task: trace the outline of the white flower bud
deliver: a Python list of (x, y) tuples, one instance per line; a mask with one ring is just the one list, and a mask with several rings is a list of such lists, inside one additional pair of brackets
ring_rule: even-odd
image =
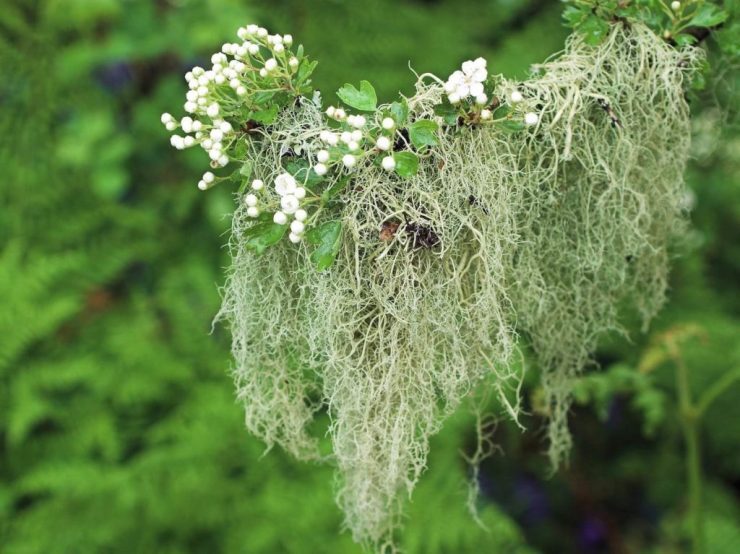
[(288, 62), (290, 67), (294, 69), (298, 67), (299, 63), (299, 60), (295, 57), (291, 57)]
[(294, 196), (300, 200), (306, 197), (306, 189), (302, 187), (297, 187), (294, 193)]
[(267, 30), (264, 28), (260, 27), (257, 31), (257, 36), (261, 38), (265, 38), (268, 34)]
[(223, 132), (218, 128), (216, 128), (211, 130), (210, 134), (210, 138), (215, 142), (220, 142), (223, 138)]
[(220, 111), (220, 106), (216, 103), (212, 103), (214, 104), (209, 105), (206, 111), (207, 115), (212, 118), (214, 118), (218, 116)]
[(184, 148), (184, 138), (178, 135), (173, 135), (170, 140), (172, 146), (180, 150)]
[(492, 114), (491, 110), (487, 109), (483, 109), (480, 113), (480, 118), (483, 120), (489, 120), (492, 118)]
[(282, 43), (279, 43), (274, 45), (273, 49), (276, 54), (282, 53), (285, 49), (285, 48)]
[(320, 176), (322, 176), (326, 174), (328, 170), (327, 166), (323, 163), (317, 163), (313, 168), (316, 174)]
[(382, 120), (382, 125), (383, 129), (390, 130), (392, 130), (395, 126), (395, 122), (391, 117), (387, 117)]
[(339, 137), (334, 133), (330, 133), (328, 134), (326, 142), (331, 146), (335, 146), (337, 145), (339, 141)]
[(301, 221), (302, 222), (306, 220), (308, 216), (307, 211), (303, 209), (299, 209), (295, 212), (294, 216), (297, 221)]
[(673, 11), (679, 11), (681, 7), (681, 3), (678, 1), (675, 1), (671, 2), (670, 6)]
[(165, 125), (166, 130), (170, 131), (174, 131), (178, 126), (176, 122), (174, 121), (168, 121)]
[(195, 113), (197, 110), (197, 104), (194, 102), (186, 102), (184, 105), (184, 110), (188, 113)]
[(354, 167), (356, 163), (356, 159), (354, 155), (348, 154), (343, 156), (342, 161), (345, 167), (349, 168)]
[(516, 104), (522, 102), (523, 98), (523, 96), (520, 91), (516, 90), (515, 90), (510, 94), (510, 99), (512, 104)]
[(218, 163), (221, 167), (225, 167), (229, 162), (229, 158), (228, 156), (224, 154), (219, 158)]
[(269, 72), (274, 70), (277, 66), (277, 61), (273, 58), (269, 58), (265, 63), (264, 68)]
[(456, 92), (454, 92), (450, 94), (449, 93), (448, 98), (449, 102), (454, 105), (455, 104), (459, 103), (461, 99), (459, 94)]
[(257, 55), (259, 53), (260, 49), (259, 45), (257, 44), (251, 44), (248, 48), (248, 50), (249, 54), (253, 55)]
[(297, 235), (299, 235), (304, 232), (305, 227), (304, 223), (300, 221), (296, 220), (295, 220), (291, 222), (290, 227), (291, 231)]
[(292, 243), (297, 244), (301, 242), (302, 238), (300, 235), (297, 235), (291, 232), (290, 234), (289, 232), (289, 239)]
[(396, 165), (395, 159), (391, 156), (387, 156), (382, 159), (381, 164), (384, 170), (391, 171), (395, 169)]
[(363, 136), (362, 131), (358, 130), (356, 130), (351, 132), (351, 139), (354, 141), (358, 142), (362, 140)]
[(215, 179), (215, 175), (211, 172), (207, 172), (203, 174), (202, 180), (207, 183), (213, 183)]
[(388, 150), (391, 146), (391, 142), (389, 138), (385, 136), (379, 136), (376, 142), (376, 146), (379, 150), (384, 151)]
[(264, 67), (260, 69), (259, 74), (260, 76), (264, 78), (265, 77), (268, 75), (268, 72)]
[(341, 108), (337, 108), (335, 112), (335, 118), (340, 121), (344, 120), (346, 118), (346, 114), (345, 110)]
[(209, 151), (209, 155), (210, 159), (214, 161), (218, 161), (222, 154), (220, 150), (216, 149), (213, 149)]
[(161, 122), (162, 124), (166, 124), (169, 122), (174, 120), (173, 116), (169, 113), (166, 112), (161, 115)]
[(293, 39), (292, 35), (288, 34), (287, 34), (283, 36), (283, 42), (284, 44), (289, 46), (292, 45), (293, 41)]
[(189, 136), (184, 137), (184, 147), (187, 148), (193, 147), (195, 143), (195, 139), (193, 136), (187, 135)]
[(288, 214), (293, 214), (300, 206), (300, 201), (296, 196), (289, 194), (281, 198), (280, 204), (283, 211)]
[(529, 112), (525, 114), (525, 116), (524, 121), (526, 125), (531, 126), (535, 125), (538, 123), (539, 119), (538, 115), (532, 112)]
[(345, 131), (341, 133), (340, 138), (343, 143), (347, 144), (353, 140), (352, 135), (349, 131)]
[(251, 184), (251, 188), (256, 191), (262, 190), (264, 188), (264, 184), (262, 180), (258, 179), (254, 179)]
[(259, 208), (255, 207), (248, 207), (247, 210), (247, 215), (250, 217), (255, 218), (259, 216), (260, 212)]
[(487, 95), (484, 93), (477, 96), (476, 96), (475, 100), (476, 104), (481, 105), (487, 104), (486, 103), (488, 99)]
[(279, 225), (284, 225), (287, 223), (288, 219), (286, 214), (280, 211), (279, 211), (274, 214), (273, 219), (274, 223), (278, 224)]
[(330, 159), (330, 155), (328, 151), (326, 150), (320, 150), (317, 154), (317, 161), (321, 163), (325, 163)]
[(296, 183), (295, 179), (291, 174), (287, 173), (283, 173), (275, 179), (275, 190), (280, 196), (291, 195), (295, 191), (296, 187)]
[(240, 96), (245, 96), (247, 93), (247, 89), (243, 86), (239, 86), (236, 90), (237, 95)]
[(245, 204), (249, 207), (253, 207), (258, 205), (258, 199), (256, 195), (252, 194), (247, 194), (244, 200)]
[(327, 116), (332, 118), (335, 117), (336, 108), (333, 106), (328, 106), (325, 112)]
[(197, 185), (200, 190), (205, 191), (208, 187), (207, 183), (202, 180), (200, 180)]

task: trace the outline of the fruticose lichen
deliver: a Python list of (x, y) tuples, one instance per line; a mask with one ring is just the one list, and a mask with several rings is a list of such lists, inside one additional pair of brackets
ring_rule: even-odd
[[(696, 64), (697, 49), (672, 49), (642, 25), (614, 24), (606, 40), (595, 48), (572, 35), (563, 53), (539, 66), (528, 82), (501, 81), (500, 90), (519, 90), (538, 107), (539, 124), (514, 134), (496, 126), (442, 127), (438, 145), (422, 158), (418, 174), (406, 180), (372, 165), (355, 172), (343, 197), (341, 246), (333, 266), (319, 273), (309, 261), (307, 247), (283, 241), (259, 256), (246, 247), (242, 236), (252, 222), (242, 201), (234, 214), (231, 247), (233, 259), (219, 318), (228, 322), (233, 334), (234, 372), (249, 431), (303, 459), (320, 458), (316, 440), (307, 429), (316, 411), (325, 409), (330, 417), (330, 433), (338, 478), (337, 498), (354, 538), (380, 549), (392, 548), (394, 529), (400, 525), (403, 502), (425, 469), (430, 437), (467, 396), (486, 386), (509, 399), (522, 377), (515, 367), (519, 343), (529, 344), (539, 365), (549, 417), (549, 452), (554, 465), (566, 459), (570, 443), (566, 422), (573, 382), (589, 363), (598, 339), (608, 332), (623, 332), (618, 316), (626, 308), (637, 309), (646, 325), (665, 301), (671, 244), (684, 228), (682, 176), (689, 151), (689, 111), (684, 96), (685, 80)], [(248, 154), (257, 174), (273, 180), (287, 152), (318, 147), (321, 109), (306, 99), (284, 112)], [(423, 75), (408, 102), (411, 118), (435, 118), (433, 107), (445, 95), (440, 81)]]

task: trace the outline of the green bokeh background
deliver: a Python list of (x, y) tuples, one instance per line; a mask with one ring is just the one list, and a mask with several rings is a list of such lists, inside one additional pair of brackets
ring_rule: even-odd
[[(243, 24), (257, 21), (275, 32), (292, 33), (320, 63), (314, 81), (328, 100), (342, 83), (370, 79), (383, 101), (412, 89), (412, 70), (446, 76), (466, 58), (485, 56), (490, 70), (524, 78), (530, 65), (561, 49), (565, 35), (558, 2), (531, 0), (5, 0), (0, 8), (0, 514), (0, 553), (361, 553), (341, 527), (341, 515), (332, 500), (332, 468), (295, 462), (279, 451), (264, 452), (264, 445), (246, 433), (229, 376), (228, 332), (210, 327), (228, 259), (225, 249), (233, 191), (223, 187), (201, 194), (194, 185), (207, 164), (203, 151), (174, 152), (158, 117), (165, 110), (180, 116), (187, 68), (204, 61)], [(471, 416), (461, 411), (433, 441), (429, 467), (409, 506), (407, 525), (398, 540), (408, 553), (678, 553), (687, 551), (685, 455), (675, 407), (674, 365), (658, 356), (661, 333), (695, 325), (699, 335), (680, 344), (696, 394), (740, 366), (740, 224), (740, 145), (736, 120), (738, 76), (729, 46), (723, 55), (710, 43), (717, 81), (691, 100), (696, 122), (694, 157), (687, 175), (694, 194), (693, 229), (675, 263), (669, 305), (645, 336), (635, 327), (629, 340), (614, 336), (597, 355), (602, 370), (590, 372), (573, 413), (574, 448), (571, 466), (550, 477), (546, 463), (535, 373), (525, 389), (527, 434), (504, 420), (487, 432), (503, 448), (481, 467), (479, 510), (485, 529), (474, 522), (465, 508), (468, 471), (460, 452), (470, 452), (475, 440)], [(703, 424), (704, 511), (708, 553), (740, 553), (740, 385), (734, 384), (710, 407)]]

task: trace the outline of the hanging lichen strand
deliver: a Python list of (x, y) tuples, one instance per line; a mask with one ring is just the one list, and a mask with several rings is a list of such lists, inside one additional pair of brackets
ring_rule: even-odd
[[(338, 480), (337, 498), (356, 541), (392, 550), (394, 530), (400, 525), (403, 501), (425, 469), (430, 437), (466, 396), (486, 388), (497, 393), (514, 418), (521, 375), (516, 369), (518, 343), (530, 346), (540, 367), (549, 418), (549, 452), (555, 467), (567, 456), (570, 444), (566, 418), (574, 380), (587, 364), (600, 336), (621, 329), (617, 316), (627, 307), (637, 310), (646, 324), (664, 302), (670, 244), (684, 229), (682, 175), (688, 154), (689, 122), (683, 87), (701, 52), (693, 47), (673, 48), (640, 23), (613, 23), (597, 46), (573, 34), (562, 54), (539, 67), (531, 80), (519, 83), (488, 76), (485, 60), (468, 62), (446, 82), (422, 74), (414, 96), (376, 109), (374, 92), (368, 82), (339, 91), (346, 104), (369, 113), (367, 118), (330, 106), (327, 121), (317, 98), (307, 99), (313, 62), (287, 49), (293, 41), (252, 25), (239, 31), (244, 44), (226, 44), (211, 70), (190, 73), (187, 112), (212, 119), (210, 124), (184, 117), (179, 127), (195, 136), (172, 137), (177, 148), (198, 144), (209, 151), (214, 169), (239, 161), (234, 177), (241, 182), (230, 245), (233, 260), (218, 317), (231, 327), (238, 394), (245, 407), (247, 428), (271, 446), (277, 444), (301, 459), (320, 459), (316, 439), (307, 432), (316, 410), (327, 409)], [(199, 184), (203, 190), (226, 178), (207, 172)], [(171, 131), (179, 125), (166, 113), (162, 120)], [(256, 86), (282, 94), (249, 91)]]

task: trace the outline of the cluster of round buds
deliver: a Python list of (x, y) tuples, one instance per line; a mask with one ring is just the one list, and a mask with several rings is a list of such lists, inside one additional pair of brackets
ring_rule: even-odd
[[(199, 145), (207, 152), (212, 168), (224, 167), (230, 162), (229, 149), (237, 142), (234, 128), (228, 120), (241, 122), (243, 114), (241, 97), (261, 90), (292, 86), (291, 76), (297, 71), (301, 61), (289, 52), (294, 40), (291, 35), (271, 35), (263, 27), (249, 25), (239, 29), (237, 35), (240, 41), (224, 43), (220, 50), (212, 55), (210, 68), (196, 67), (186, 73), (185, 78), (189, 88), (183, 107), (188, 115), (178, 122), (169, 112), (162, 115), (161, 120), (167, 131), (174, 131), (180, 127), (186, 136), (176, 135), (171, 136), (171, 143), (177, 150)], [(199, 180), (198, 187), (205, 190), (220, 179), (204, 179)], [(270, 76), (266, 84), (264, 78)]]
[(338, 108), (333, 106), (329, 106), (325, 112), (328, 117), (337, 121), (344, 121), (347, 117), (346, 111), (340, 107)]
[(471, 60), (465, 61), (462, 65), (462, 70), (458, 70), (452, 73), (444, 85), (445, 91), (451, 104), (457, 104), (471, 97), (473, 98), (476, 104), (483, 105), (489, 100), (484, 90), (484, 84), (487, 78), (486, 60), (480, 57), (475, 60)]
[[(306, 210), (302, 208), (302, 201), (306, 196), (307, 190), (299, 185), (290, 173), (282, 173), (275, 179), (274, 190), (279, 198), (279, 206), (273, 215), (273, 222), (279, 225), (285, 225), (290, 224), (289, 240), (294, 243), (301, 242), (305, 228), (305, 222), (308, 216)], [(265, 186), (263, 181), (259, 179), (254, 179), (251, 184), (252, 192), (244, 196), (244, 201), (247, 207), (247, 216), (255, 218), (261, 214), (260, 200), (259, 196), (265, 191)], [(269, 200), (263, 200), (263, 204), (269, 207)]]

